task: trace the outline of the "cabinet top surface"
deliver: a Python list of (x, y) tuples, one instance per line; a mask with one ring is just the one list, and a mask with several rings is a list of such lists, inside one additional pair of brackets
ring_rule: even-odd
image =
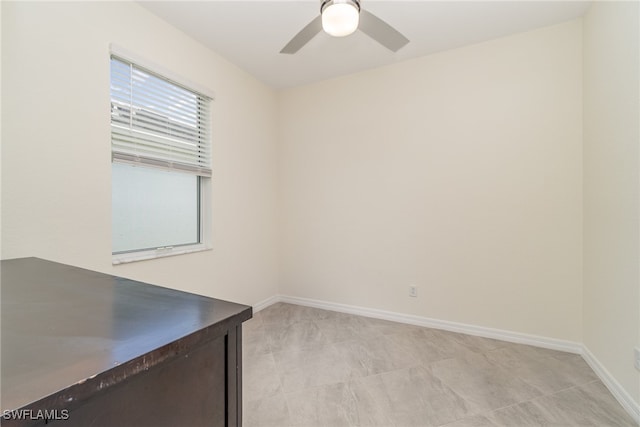
[[(108, 372), (113, 377), (117, 370), (134, 369), (132, 361), (139, 359), (143, 363), (160, 358), (167, 353), (168, 345), (193, 343), (198, 334), (216, 334), (251, 317), (251, 307), (147, 284), (35, 258), (3, 260), (0, 267), (1, 317), (1, 364), (2, 410), (17, 409)], [(121, 377), (129, 374), (120, 372)]]

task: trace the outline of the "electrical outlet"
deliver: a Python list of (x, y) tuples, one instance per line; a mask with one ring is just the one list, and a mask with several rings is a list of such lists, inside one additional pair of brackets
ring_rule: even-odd
[(637, 370), (640, 371), (640, 347), (635, 347), (634, 350), (634, 365)]
[(413, 285), (410, 285), (409, 288), (409, 296), (412, 297), (417, 297), (417, 286)]

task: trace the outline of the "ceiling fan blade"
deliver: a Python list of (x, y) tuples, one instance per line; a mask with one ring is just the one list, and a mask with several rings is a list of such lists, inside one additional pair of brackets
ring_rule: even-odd
[(289, 42), (280, 52), (282, 54), (294, 54), (307, 43), (322, 30), (322, 20), (320, 15), (313, 20), (298, 33)]
[(401, 48), (406, 45), (409, 41), (406, 37), (392, 27), (384, 21), (366, 10), (360, 10), (360, 18), (359, 29), (378, 42), (392, 51), (396, 52)]

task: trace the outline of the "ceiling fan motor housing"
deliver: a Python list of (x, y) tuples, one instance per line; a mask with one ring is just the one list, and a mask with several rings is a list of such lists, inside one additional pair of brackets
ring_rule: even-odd
[(320, 8), (321, 14), (328, 7), (334, 4), (347, 4), (351, 5), (356, 8), (357, 11), (360, 12), (360, 1), (358, 0), (321, 0), (321, 10)]
[(361, 0), (321, 0), (321, 14), (311, 21), (290, 40), (280, 52), (284, 54), (294, 54), (317, 34), (323, 30), (328, 34), (335, 37), (343, 37), (351, 34), (358, 29), (391, 51), (396, 52), (410, 41), (407, 38), (387, 23), (373, 14), (361, 8)]

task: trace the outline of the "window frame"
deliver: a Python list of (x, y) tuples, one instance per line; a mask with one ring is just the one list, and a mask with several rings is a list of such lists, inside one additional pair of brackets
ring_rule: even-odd
[[(115, 265), (198, 252), (212, 249), (211, 239), (212, 231), (212, 176), (203, 176), (198, 174), (199, 208), (198, 217), (199, 243), (136, 250), (114, 253), (112, 245), (112, 264)], [(109, 62), (112, 56), (132, 63), (139, 67), (146, 69), (160, 77), (209, 98), (212, 103), (216, 96), (211, 90), (181, 77), (116, 45), (110, 44)], [(210, 129), (209, 140), (209, 153), (211, 153), (212, 140), (212, 129)], [(111, 163), (117, 162), (113, 157), (113, 148), (111, 148)], [(209, 116), (209, 125), (213, 119)], [(111, 73), (108, 79), (111, 83)], [(139, 167), (149, 167), (144, 164)], [(211, 107), (208, 114), (212, 114)], [(112, 134), (110, 130), (110, 143)]]

